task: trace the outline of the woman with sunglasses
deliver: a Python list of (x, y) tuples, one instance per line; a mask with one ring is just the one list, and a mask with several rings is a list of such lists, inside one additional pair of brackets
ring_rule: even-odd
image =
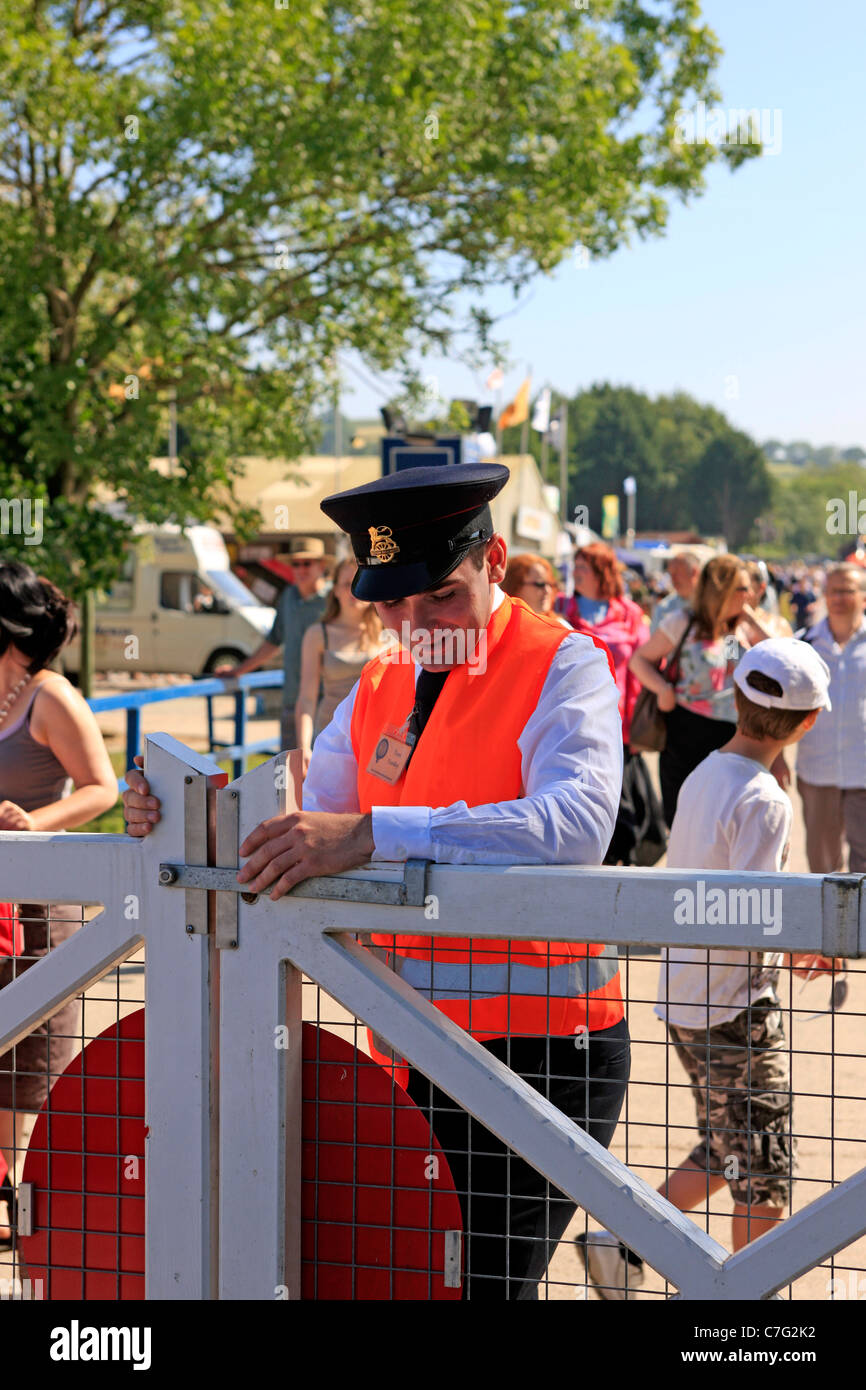
[(539, 555), (528, 553), (521, 553), (509, 558), (502, 587), (508, 596), (520, 598), (535, 612), (553, 618), (567, 627), (572, 626), (553, 611), (553, 606), (559, 586), (553, 566), (547, 559)]

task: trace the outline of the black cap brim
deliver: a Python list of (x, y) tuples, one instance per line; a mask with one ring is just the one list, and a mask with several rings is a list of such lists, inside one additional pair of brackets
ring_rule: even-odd
[(443, 567), (432, 567), (424, 562), (398, 566), (361, 567), (356, 572), (350, 589), (356, 598), (367, 602), (394, 601), (435, 588), (454, 571), (468, 554), (467, 550), (451, 558)]

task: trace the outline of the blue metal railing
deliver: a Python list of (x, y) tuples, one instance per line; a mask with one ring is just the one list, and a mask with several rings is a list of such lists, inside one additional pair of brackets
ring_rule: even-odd
[[(147, 705), (185, 698), (205, 698), (207, 702), (207, 734), (210, 752), (232, 760), (234, 778), (241, 776), (246, 769), (246, 760), (253, 754), (260, 752), (274, 753), (279, 751), (279, 737), (246, 743), (247, 718), (246, 697), (251, 690), (282, 687), (284, 674), (280, 671), (261, 671), (230, 679), (209, 677), (185, 684), (127, 693), (92, 697), (87, 703), (94, 713), (123, 709), (127, 710), (126, 731), (126, 767), (130, 767), (132, 758), (141, 751), (141, 710)], [(234, 699), (234, 743), (222, 744), (214, 736), (213, 697), (230, 694)], [(121, 792), (127, 785), (122, 777), (118, 782)]]

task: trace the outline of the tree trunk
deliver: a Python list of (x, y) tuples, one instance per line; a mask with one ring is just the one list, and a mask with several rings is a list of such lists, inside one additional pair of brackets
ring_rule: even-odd
[(85, 699), (90, 699), (93, 693), (95, 650), (95, 594), (91, 588), (84, 593), (81, 603), (81, 620), (82, 624), (80, 654), (79, 681), (81, 692)]

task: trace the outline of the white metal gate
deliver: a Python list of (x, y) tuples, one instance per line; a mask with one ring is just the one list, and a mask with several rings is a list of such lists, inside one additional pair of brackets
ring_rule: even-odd
[[(491, 938), (767, 949), (766, 931), (760, 924), (697, 928), (674, 923), (672, 893), (683, 886), (738, 886), (782, 892), (781, 922), (772, 949), (815, 950), (852, 959), (866, 955), (866, 911), (861, 876), (688, 873), (667, 870), (381, 865), (307, 883), (279, 902), (242, 893), (235, 877), (238, 845), (257, 824), (284, 809), (291, 771), (284, 753), (228, 785), (216, 765), (162, 734), (146, 740), (146, 776), (163, 803), (163, 819), (149, 838), (0, 833), (3, 895), (16, 900), (103, 902), (102, 914), (0, 995), (0, 1050), (5, 1050), (68, 997), (94, 981), (146, 943), (147, 1294), (152, 1298), (296, 1298), (300, 1296), (301, 1084), (301, 977), (309, 977), (635, 1251), (689, 1299), (763, 1299), (866, 1232), (866, 1169), (854, 1174), (734, 1257), (403, 981), (355, 938), (371, 930), (456, 937)], [(435, 929), (424, 908), (436, 902)]]

